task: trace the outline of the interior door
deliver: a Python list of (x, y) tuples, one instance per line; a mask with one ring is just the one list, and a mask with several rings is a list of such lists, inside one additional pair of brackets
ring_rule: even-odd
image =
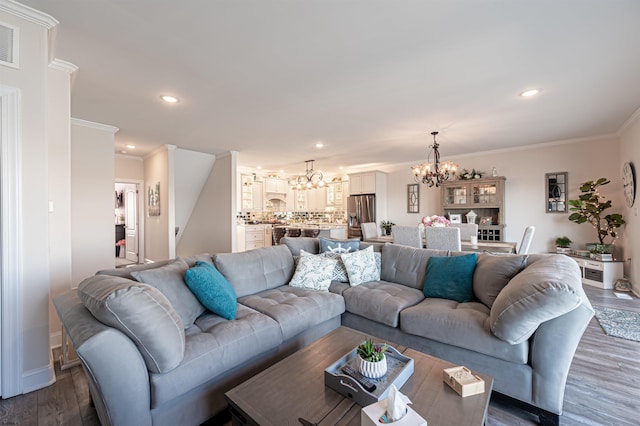
[(125, 193), (126, 227), (125, 231), (126, 235), (125, 237), (126, 241), (126, 259), (130, 261), (138, 263), (138, 223), (137, 200), (137, 189), (127, 188)]

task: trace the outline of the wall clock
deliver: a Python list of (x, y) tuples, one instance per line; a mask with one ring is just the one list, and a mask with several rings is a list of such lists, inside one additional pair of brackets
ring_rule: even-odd
[(624, 192), (626, 203), (628, 207), (632, 207), (635, 201), (635, 190), (636, 178), (634, 165), (630, 162), (626, 162), (623, 167), (622, 176)]

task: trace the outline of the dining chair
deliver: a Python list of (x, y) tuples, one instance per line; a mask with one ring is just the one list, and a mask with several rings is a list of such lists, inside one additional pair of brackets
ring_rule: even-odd
[(455, 227), (460, 229), (460, 241), (470, 241), (472, 236), (478, 236), (478, 224), (472, 223), (451, 223), (449, 227)]
[(428, 226), (424, 228), (425, 230), (426, 248), (431, 249), (442, 250), (461, 251), (460, 228), (454, 227), (436, 227)]
[(525, 230), (519, 247), (516, 254), (527, 254), (533, 238), (535, 231), (535, 226), (528, 226)]
[(362, 237), (362, 241), (366, 241), (372, 238), (374, 238), (380, 236), (378, 225), (374, 222), (366, 222), (361, 224)]
[(422, 248), (423, 246), (422, 234), (420, 228), (416, 226), (392, 226), (392, 239), (394, 244), (398, 244), (408, 246), (419, 248)]

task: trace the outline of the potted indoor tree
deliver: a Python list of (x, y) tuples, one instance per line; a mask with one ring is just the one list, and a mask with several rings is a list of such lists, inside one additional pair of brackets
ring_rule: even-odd
[(570, 212), (569, 220), (579, 224), (586, 223), (590, 224), (595, 228), (597, 233), (598, 243), (587, 244), (587, 248), (593, 253), (613, 253), (614, 243), (618, 236), (616, 229), (626, 223), (621, 215), (616, 213), (612, 214), (604, 214), (605, 210), (611, 208), (612, 204), (611, 200), (604, 200), (604, 197), (598, 192), (598, 188), (611, 182), (603, 177), (595, 181), (587, 181), (580, 186), (581, 195), (576, 199), (568, 201)]
[(560, 237), (556, 238), (555, 242), (556, 246), (556, 252), (559, 253), (565, 254), (570, 252), (570, 248), (572, 243), (572, 241), (569, 237), (565, 236)]
[(384, 355), (388, 348), (387, 344), (374, 344), (370, 338), (367, 338), (363, 343), (358, 346), (357, 351), (359, 358), (359, 372), (366, 377), (377, 379), (385, 375), (387, 371), (387, 363)]

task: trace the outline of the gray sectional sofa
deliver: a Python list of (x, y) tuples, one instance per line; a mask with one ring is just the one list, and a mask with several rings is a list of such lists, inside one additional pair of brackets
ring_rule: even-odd
[[(479, 254), (473, 274), (473, 301), (463, 302), (423, 296), (429, 258), (464, 256), (468, 253), (417, 249), (396, 245), (376, 245), (379, 279), (357, 285), (332, 280), (328, 291), (292, 286), (298, 255), (319, 252), (318, 238), (284, 238), (281, 245), (241, 253), (209, 255), (101, 272), (81, 282), (79, 288), (53, 298), (56, 309), (87, 374), (90, 390), (102, 425), (152, 425), (199, 424), (225, 410), (224, 393), (261, 370), (342, 325), (493, 375), (494, 390), (539, 415), (542, 423), (557, 424), (562, 408), (565, 382), (576, 347), (593, 313), (581, 286), (580, 273), (575, 262), (560, 255), (531, 255), (527, 256)], [(234, 320), (224, 319), (194, 302), (180, 279), (197, 261), (213, 264), (236, 291), (237, 309)]]

